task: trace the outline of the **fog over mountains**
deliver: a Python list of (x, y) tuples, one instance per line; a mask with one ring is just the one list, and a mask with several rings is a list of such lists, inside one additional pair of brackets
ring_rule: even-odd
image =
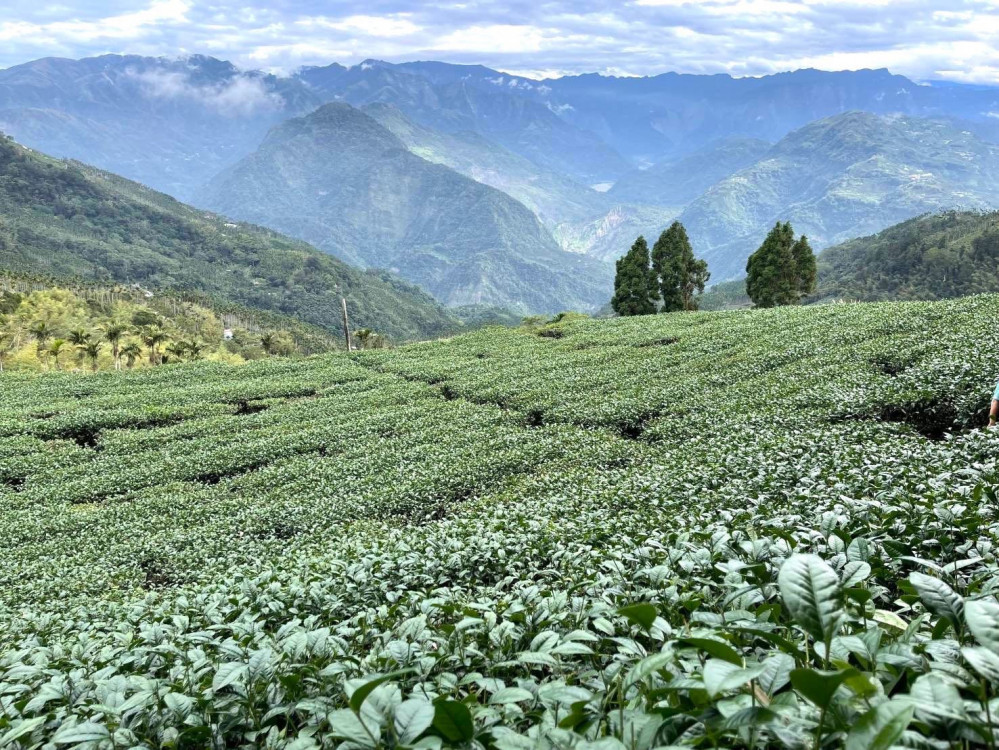
[(202, 55), (175, 61), (122, 55), (80, 60), (44, 59), (0, 71), (0, 130), (33, 149), (86, 162), (187, 200), (286, 232), (355, 265), (389, 268), (450, 304), (485, 302), (527, 311), (597, 308), (609, 295), (612, 265), (640, 232), (654, 237), (677, 216), (685, 223), (697, 254), (708, 259), (715, 282), (742, 274), (746, 258), (775, 220), (789, 220), (819, 247), (878, 230), (929, 210), (999, 206), (999, 88), (950, 84), (921, 84), (883, 70), (830, 73), (810, 69), (759, 78), (667, 74), (645, 78), (615, 78), (593, 74), (538, 81), (479, 67), (430, 62), (391, 64), (373, 60), (348, 68), (334, 64), (282, 77), (238, 68)]

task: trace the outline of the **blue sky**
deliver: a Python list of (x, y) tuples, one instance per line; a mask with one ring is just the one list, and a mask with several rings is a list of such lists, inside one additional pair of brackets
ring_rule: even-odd
[(534, 77), (584, 72), (643, 75), (668, 71), (757, 75), (804, 67), (834, 70), (882, 67), (917, 78), (999, 84), (999, 0), (795, 0), (628, 0), (623, 2), (528, 0), (417, 3), (404, 0), (210, 0), (64, 0), (2, 0), (0, 7), (0, 69), (43, 56), (81, 57), (110, 52), (171, 56), (200, 53), (228, 59), (244, 67), (286, 71), (302, 65), (340, 62), (350, 66), (370, 57), (393, 61), (428, 59), (481, 64)]

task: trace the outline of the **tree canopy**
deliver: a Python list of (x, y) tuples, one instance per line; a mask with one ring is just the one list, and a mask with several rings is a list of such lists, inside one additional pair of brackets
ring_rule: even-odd
[(746, 292), (757, 307), (770, 307), (795, 304), (814, 290), (816, 278), (816, 259), (805, 235), (795, 240), (793, 228), (789, 222), (777, 222), (758, 250), (751, 255), (747, 263)]

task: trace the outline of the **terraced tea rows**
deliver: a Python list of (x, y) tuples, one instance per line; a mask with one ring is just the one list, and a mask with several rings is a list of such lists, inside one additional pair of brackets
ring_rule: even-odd
[(981, 427), (998, 368), (999, 299), (982, 296), (952, 303), (854, 306), (559, 323), (536, 330), (492, 330), (400, 350), (226, 367), (201, 363), (115, 377), (7, 377), (0, 394), (0, 746), (291, 747), (440, 746), (649, 748), (663, 746), (951, 747), (992, 742), (999, 672), (995, 486), (999, 441)]

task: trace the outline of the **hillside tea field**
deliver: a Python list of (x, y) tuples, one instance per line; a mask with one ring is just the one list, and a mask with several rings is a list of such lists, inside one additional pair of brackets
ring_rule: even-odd
[(981, 429), (999, 369), (999, 297), (974, 297), (954, 302), (837, 306), (556, 323), (533, 329), (496, 329), (397, 350), (252, 363), (238, 368), (203, 362), (124, 374), (7, 376), (0, 380), (0, 747), (187, 748), (441, 747), (642, 750), (659, 747), (920, 748), (995, 747), (999, 708), (999, 564), (996, 559), (999, 434)]

